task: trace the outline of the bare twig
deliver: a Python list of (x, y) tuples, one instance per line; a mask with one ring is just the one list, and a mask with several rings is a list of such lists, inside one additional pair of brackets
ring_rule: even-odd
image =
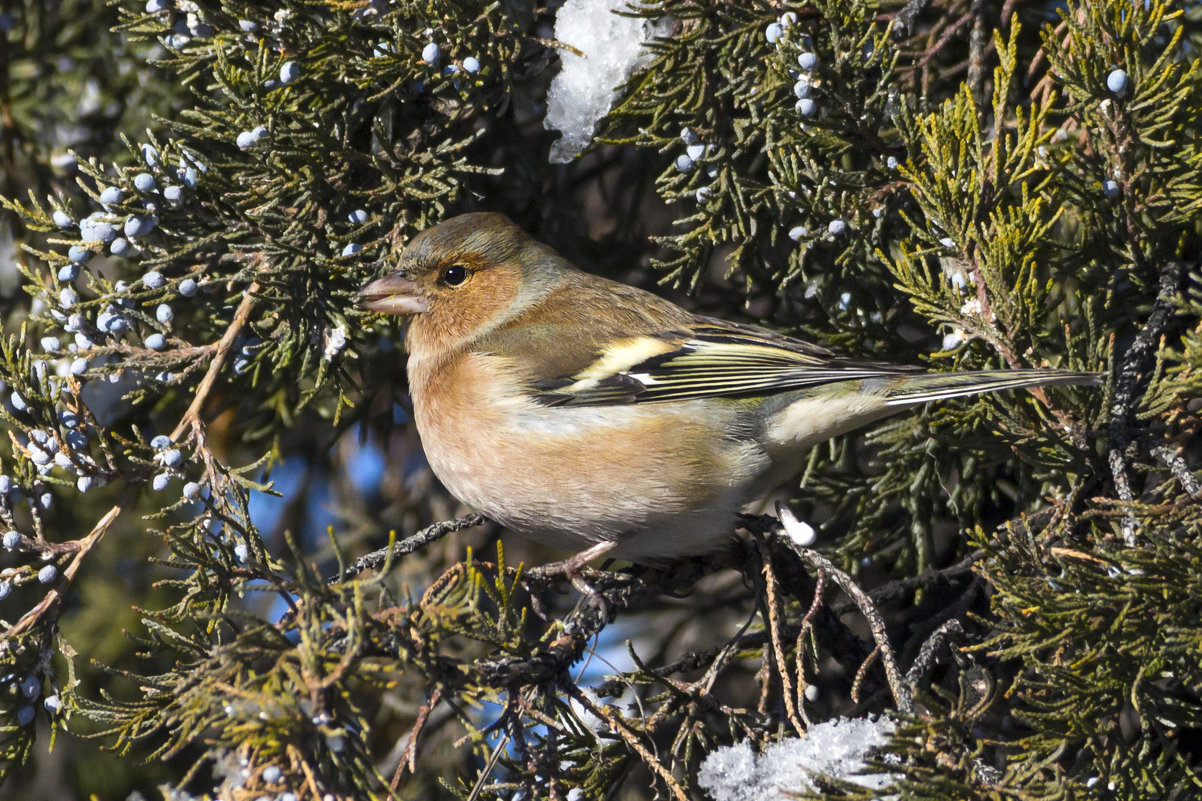
[(963, 638), (963, 627), (958, 619), (953, 618), (946, 621), (927, 638), (906, 675), (905, 682), (913, 690), (921, 679), (933, 666), (938, 653), (946, 643), (955, 643)]
[(756, 537), (756, 543), (761, 555), (762, 570), (765, 579), (770, 643), (781, 684), (781, 691), (788, 719), (799, 736), (803, 736), (806, 729), (799, 714), (781, 635), (781, 626), (778, 593), (778, 586), (769, 551), (760, 537)]
[(904, 37), (910, 35), (917, 17), (922, 13), (929, 4), (931, 0), (909, 0), (906, 4), (893, 18), (895, 36)]
[[(955, 578), (971, 572), (973, 565), (985, 556), (985, 551), (979, 549), (969, 554), (960, 561), (945, 568), (929, 568), (918, 575), (889, 582), (873, 589), (868, 593), (873, 601), (878, 603), (901, 596), (915, 590), (929, 588), (948, 583)], [(837, 607), (835, 612), (841, 611)]]
[(958, 32), (971, 21), (972, 17), (966, 14), (958, 19), (941, 31), (932, 28), (930, 36), (935, 37), (938, 33), (938, 38), (924, 51), (923, 56), (919, 63), (925, 69), (931, 65), (938, 54), (946, 46), (953, 41)]
[(133, 491), (127, 487), (118, 502), (105, 513), (86, 536), (78, 541), (78, 546), (70, 563), (63, 572), (65, 581), (49, 591), (39, 603), (29, 610), (12, 626), (2, 636), (8, 638), (15, 636), (26, 630), (46, 612), (60, 603), (64, 591), (78, 571), (86, 555), (103, 536), (111, 524), (132, 499)]
[(1189, 469), (1183, 458), (1172, 448), (1166, 445), (1160, 445), (1151, 448), (1150, 452), (1173, 473), (1187, 493), (1196, 496), (1202, 493), (1202, 487)]
[(402, 540), (391, 545), (360, 557), (338, 575), (328, 580), (331, 584), (345, 581), (367, 570), (380, 568), (389, 561), (414, 552), (421, 549), (451, 533), (483, 524), (486, 519), (478, 513), (471, 513), (452, 520), (435, 523)]
[(826, 573), (835, 580), (844, 591), (855, 603), (868, 622), (876, 645), (880, 650), (880, 657), (896, 704), (899, 710), (907, 713), (913, 710), (910, 690), (903, 680), (885, 629), (884, 620), (867, 594), (851, 578), (818, 552), (798, 546), (786, 537), (777, 537), (780, 541), (806, 563)]
[(675, 777), (647, 748), (639, 739), (638, 735), (628, 727), (623, 719), (608, 708), (595, 702), (574, 685), (570, 684), (566, 687), (567, 692), (593, 715), (607, 724), (611, 731), (617, 735), (634, 751), (639, 755), (643, 762), (666, 786), (677, 801), (689, 801), (689, 797)]
[[(1119, 361), (1110, 418), (1108, 460), (1117, 493), (1122, 502), (1132, 503), (1135, 499), (1130, 484), (1127, 450), (1132, 441), (1128, 427), (1137, 399), (1136, 391), (1139, 378), (1155, 349), (1156, 344), (1169, 321), (1172, 309), (1172, 300), (1177, 294), (1183, 271), (1182, 262), (1169, 261), (1160, 275), (1159, 290), (1148, 319)], [(1129, 547), (1135, 547), (1138, 524), (1133, 514), (1129, 512), (1123, 517), (1122, 528), (1124, 540)]]
[[(973, 26), (969, 40), (970, 52), (967, 82), (974, 99), (979, 107), (983, 105), (984, 83), (984, 70), (985, 52), (990, 41), (988, 34), (986, 33), (985, 4), (982, 0), (973, 0), (969, 13), (973, 20)], [(1000, 126), (1000, 120), (996, 123)]]
[[(1122, 449), (1112, 447), (1108, 453), (1108, 461), (1119, 498), (1126, 503), (1134, 503), (1134, 494), (1130, 485), (1130, 480), (1124, 453)], [(1137, 544), (1136, 535), (1138, 523), (1133, 513), (1129, 511), (1124, 513), (1121, 527), (1124, 540), (1129, 547), (1133, 547)]]
[(408, 736), (408, 742), (392, 778), (390, 785), (391, 789), (395, 791), (406, 769), (411, 773), (416, 773), (416, 766), (417, 744), (419, 736), (424, 728), (432, 710), (436, 707), (441, 698), (441, 688), (435, 687), (429, 698), (419, 709), (417, 718)]
[(814, 620), (822, 606), (822, 598), (826, 586), (827, 576), (823, 571), (819, 571), (817, 575), (811, 604), (801, 622), (795, 641), (795, 667), (798, 679), (797, 704), (808, 724), (809, 722), (805, 712), (804, 697), (807, 682), (805, 676), (804, 656), (805, 652), (804, 643), (806, 636), (812, 628)]
[(224, 363), (225, 359), (253, 310), (255, 303), (254, 293), (258, 292), (259, 284), (253, 281), (247, 288), (241, 301), (229, 325), (221, 338), (216, 344), (213, 357), (190, 405), (171, 434), (171, 440), (178, 440), (191, 426), (193, 422), (199, 420), (199, 413), (211, 390)]
[(850, 692), (850, 697), (853, 703), (859, 704), (861, 691), (864, 679), (869, 669), (875, 662), (882, 652), (878, 645), (860, 665), (855, 675)]

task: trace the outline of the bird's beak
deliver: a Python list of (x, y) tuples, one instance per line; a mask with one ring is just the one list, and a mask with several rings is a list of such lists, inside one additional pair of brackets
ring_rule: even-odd
[(356, 301), (360, 307), (373, 312), (403, 315), (423, 313), (428, 307), (428, 299), (421, 291), (419, 286), (398, 271), (384, 276), (368, 284), (357, 294)]

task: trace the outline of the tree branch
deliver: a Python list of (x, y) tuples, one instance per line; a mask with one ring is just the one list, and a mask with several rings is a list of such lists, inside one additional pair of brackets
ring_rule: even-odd
[(327, 580), (331, 584), (343, 582), (367, 570), (379, 568), (392, 560), (419, 550), (453, 532), (481, 525), (486, 519), (478, 513), (471, 513), (452, 520), (437, 522), (398, 542), (360, 557), (337, 575)]
[[(1119, 498), (1126, 503), (1134, 502), (1134, 494), (1130, 485), (1127, 448), (1132, 442), (1129, 425), (1133, 410), (1138, 400), (1136, 390), (1139, 379), (1154, 351), (1158, 340), (1168, 324), (1172, 308), (1172, 300), (1177, 294), (1183, 272), (1182, 262), (1169, 261), (1160, 275), (1159, 290), (1148, 319), (1119, 361), (1110, 416), (1108, 461)], [(1135, 547), (1138, 523), (1129, 511), (1124, 517), (1122, 525), (1124, 539), (1129, 547)]]

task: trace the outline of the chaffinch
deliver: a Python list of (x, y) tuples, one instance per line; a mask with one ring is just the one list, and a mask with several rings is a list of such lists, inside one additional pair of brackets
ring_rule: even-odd
[(646, 291), (584, 273), (500, 214), (475, 213), (454, 217), (419, 234), (403, 249), (397, 270), (367, 285), (358, 296), (362, 307), (375, 312), (409, 315), (407, 369), (417, 428), (432, 471), (456, 498), (518, 533), (559, 548), (645, 563), (718, 549), (731, 534), (737, 513), (800, 472), (807, 449), (817, 443), (926, 402), (1021, 387), (1100, 383), (1099, 373), (1023, 370), (929, 373), (914, 367), (854, 361), (807, 343), (760, 328), (696, 315)]

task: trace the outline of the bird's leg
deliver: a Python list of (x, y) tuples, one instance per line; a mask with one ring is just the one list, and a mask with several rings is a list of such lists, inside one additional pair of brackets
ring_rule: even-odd
[(545, 578), (555, 576), (564, 576), (569, 580), (574, 588), (591, 601), (597, 604), (603, 613), (607, 616), (606, 604), (600, 595), (581, 575), (582, 570), (590, 561), (607, 553), (617, 545), (616, 541), (602, 541), (566, 559), (533, 568), (528, 573), (534, 578)]

